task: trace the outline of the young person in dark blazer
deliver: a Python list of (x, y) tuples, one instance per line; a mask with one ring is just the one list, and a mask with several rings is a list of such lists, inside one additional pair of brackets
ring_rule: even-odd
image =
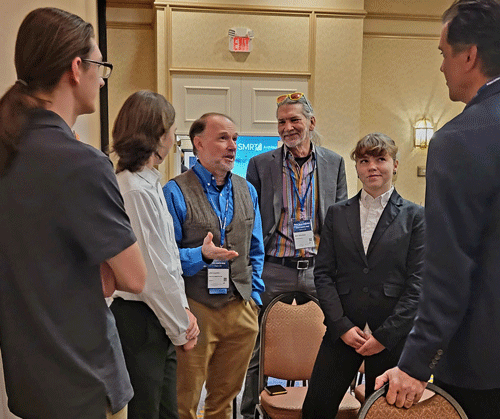
[(382, 134), (375, 133), (366, 136), (358, 142), (350, 157), (355, 160), (358, 176), (364, 188), (351, 199), (335, 204), (329, 208), (322, 231), (314, 274), (318, 298), (324, 313), (327, 329), (316, 360), (303, 408), (303, 419), (334, 418), (343, 397), (363, 361), (365, 362), (367, 396), (373, 392), (375, 379), (384, 370), (397, 364), (405, 339), (412, 327), (419, 297), (423, 255), (424, 229), (424, 213), (422, 207), (403, 199), (395, 190), (392, 183), (398, 167), (397, 147), (392, 139)]

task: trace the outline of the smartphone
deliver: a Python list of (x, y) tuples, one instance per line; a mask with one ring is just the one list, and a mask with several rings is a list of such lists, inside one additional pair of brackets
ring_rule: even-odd
[(269, 385), (271, 386), (266, 386), (264, 389), (272, 396), (276, 395), (285, 394), (287, 393), (287, 390), (281, 385)]

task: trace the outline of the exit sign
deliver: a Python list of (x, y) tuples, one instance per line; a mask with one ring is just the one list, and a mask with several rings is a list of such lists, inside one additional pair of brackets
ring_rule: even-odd
[(251, 39), (248, 37), (240, 37), (236, 36), (230, 38), (230, 50), (233, 52), (250, 52), (251, 50)]

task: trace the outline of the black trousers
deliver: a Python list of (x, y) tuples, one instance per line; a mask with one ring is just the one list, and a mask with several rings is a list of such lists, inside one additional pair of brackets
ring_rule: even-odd
[(435, 378), (434, 383), (449, 393), (449, 394), (456, 399), (467, 415), (469, 419), (496, 419), (500, 418), (500, 389), (482, 390), (477, 390), (458, 387), (446, 384), (436, 379)]
[(365, 384), (366, 398), (373, 392), (376, 377), (397, 364), (404, 345), (404, 339), (392, 351), (384, 350), (377, 354), (366, 357), (361, 356), (351, 347), (345, 344), (340, 338), (333, 342), (328, 330), (323, 339), (313, 370), (306, 397), (303, 405), (302, 414), (302, 419), (334, 419), (337, 413), (342, 399), (356, 375), (364, 359), (365, 362)]
[(178, 419), (176, 380), (177, 363), (175, 347), (166, 334), (157, 317), (147, 304), (137, 301), (128, 301), (117, 297), (110, 307), (114, 315), (121, 342), (128, 371), (134, 391), (134, 396), (128, 405), (128, 419)]

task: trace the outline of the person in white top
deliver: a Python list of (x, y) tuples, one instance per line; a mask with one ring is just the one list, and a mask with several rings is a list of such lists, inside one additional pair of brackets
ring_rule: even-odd
[(118, 155), (117, 176), (119, 187), (124, 199), (125, 207), (147, 267), (146, 283), (143, 292), (137, 295), (120, 291), (115, 291), (111, 309), (115, 317), (130, 377), (135, 394), (128, 407), (128, 419), (178, 418), (176, 386), (176, 345), (186, 350), (192, 349), (196, 343), (199, 330), (196, 319), (189, 309), (185, 293), (179, 254), (175, 240), (173, 223), (160, 184), (160, 172), (153, 167), (161, 163), (174, 143), (175, 129), (175, 109), (162, 95), (148, 91), (140, 91), (131, 95), (124, 103), (118, 115), (113, 128), (114, 152)]
[(420, 290), (424, 242), (424, 212), (422, 207), (403, 199), (394, 189), (393, 180), (398, 169), (397, 148), (393, 140), (384, 134), (372, 133), (359, 140), (351, 156), (356, 165), (356, 170), (363, 187), (357, 195), (350, 199), (333, 205), (329, 208), (322, 231), (314, 274), (317, 293), (325, 318), (327, 329), (316, 360), (302, 412), (304, 419), (334, 418), (343, 397), (363, 361), (365, 361), (366, 387), (366, 397), (374, 391), (375, 378), (389, 366), (396, 365), (415, 316)]

